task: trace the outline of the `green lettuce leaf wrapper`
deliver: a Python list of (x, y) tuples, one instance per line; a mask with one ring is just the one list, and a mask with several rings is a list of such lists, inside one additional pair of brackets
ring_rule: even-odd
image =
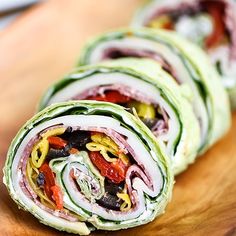
[[(165, 12), (164, 17), (161, 21), (165, 21), (168, 16), (168, 13), (173, 12), (179, 13), (179, 17), (182, 21), (175, 30), (181, 35), (204, 49), (210, 57), (212, 62), (215, 66), (221, 77), (221, 81), (227, 92), (230, 98), (231, 107), (234, 111), (236, 108), (236, 72), (235, 68), (236, 62), (236, 37), (234, 33), (234, 30), (236, 26), (236, 0), (222, 0), (216, 1), (222, 4), (220, 13), (227, 32), (227, 36), (229, 36), (228, 44), (224, 42), (209, 49), (208, 50), (204, 44), (205, 36), (201, 33), (211, 30), (211, 25), (212, 20), (209, 14), (209, 17), (206, 12), (199, 11), (199, 14), (196, 14), (191, 17), (187, 18), (188, 13), (184, 15), (184, 7), (188, 11), (189, 10), (198, 8), (198, 4), (202, 3), (203, 4), (210, 1), (204, 0), (191, 0), (187, 1), (179, 0), (146, 0), (136, 12), (131, 23), (131, 26), (136, 28), (143, 27), (155, 28), (154, 27), (162, 28), (162, 22), (155, 23), (155, 15), (157, 18), (158, 13)], [(177, 24), (178, 20), (176, 18), (173, 24)], [(186, 18), (181, 18), (181, 15)], [(154, 20), (153, 25), (151, 22)]]
[(201, 145), (199, 149), (199, 154), (203, 153), (225, 134), (228, 130), (231, 124), (231, 120), (229, 100), (226, 92), (222, 85), (220, 78), (217, 72), (210, 62), (208, 57), (199, 47), (173, 32), (144, 28), (137, 29), (123, 29), (105, 33), (93, 39), (85, 45), (79, 63), (81, 65), (98, 63), (99, 61), (116, 59), (123, 57), (145, 57), (156, 61), (161, 64), (163, 69), (170, 73), (177, 82), (183, 89), (183, 94), (191, 101), (194, 112), (199, 122), (201, 129)]
[[(4, 169), (4, 182), (12, 198), (17, 204), (21, 208), (29, 212), (45, 224), (60, 230), (83, 235), (88, 235), (91, 230), (97, 229), (114, 230), (123, 229), (140, 225), (150, 222), (157, 216), (163, 213), (165, 208), (171, 197), (173, 184), (173, 172), (168, 158), (162, 148), (148, 128), (136, 118), (121, 107), (117, 105), (103, 102), (79, 101), (72, 101), (53, 105), (46, 108), (37, 114), (26, 123), (20, 130), (10, 145)], [(61, 188), (63, 195), (63, 210), (53, 210), (41, 205), (37, 197), (33, 197), (33, 190), (29, 191), (30, 187), (25, 178), (26, 173), (25, 160), (27, 161), (33, 146), (40, 134), (47, 129), (51, 129), (54, 127), (79, 127), (82, 131), (91, 128), (102, 128), (124, 136), (127, 143), (133, 151), (134, 159), (136, 164), (132, 164), (130, 168), (139, 168), (147, 178), (137, 176), (132, 179), (131, 185), (132, 195), (136, 200), (135, 207), (126, 212), (110, 210), (104, 208), (95, 203), (95, 199), (99, 199), (104, 192), (104, 178), (89, 159), (86, 151), (82, 151), (76, 154), (72, 154), (68, 157), (64, 157), (52, 159), (49, 164), (56, 177), (56, 184)], [(70, 170), (75, 168), (79, 169), (92, 180), (79, 182), (81, 192), (71, 184), (70, 175)], [(90, 187), (94, 181), (99, 188), (96, 193)]]
[(42, 99), (39, 107), (43, 108), (51, 104), (76, 99), (86, 99), (86, 96), (78, 96), (84, 93), (89, 94), (88, 90), (98, 91), (100, 87), (115, 85), (119, 85), (118, 89), (121, 93), (128, 89), (129, 93), (139, 99), (145, 99), (151, 103), (158, 104), (165, 112), (170, 119), (166, 121), (168, 128), (168, 132), (162, 135), (155, 135), (158, 141), (162, 142), (169, 157), (171, 158), (175, 175), (186, 169), (189, 164), (194, 162), (200, 146), (200, 130), (198, 122), (194, 115), (190, 102), (181, 94), (187, 90), (177, 85), (177, 84), (170, 75), (165, 72), (158, 63), (147, 59), (133, 59), (123, 59), (106, 62), (101, 64), (81, 67), (76, 69), (70, 74), (60, 81), (50, 87), (46, 92)]

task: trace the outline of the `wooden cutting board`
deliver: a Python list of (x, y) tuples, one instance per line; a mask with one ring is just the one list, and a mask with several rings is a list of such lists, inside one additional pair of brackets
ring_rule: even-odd
[[(88, 38), (109, 29), (127, 25), (133, 13), (141, 1), (137, 0), (49, 0), (29, 10), (22, 15), (8, 28), (0, 33), (0, 107), (1, 111), (0, 120), (0, 168), (2, 169), (10, 142), (20, 127), (26, 120), (32, 116), (39, 98), (48, 85), (60, 78), (73, 67), (79, 55), (80, 49)], [(163, 216), (144, 226), (112, 233), (99, 231), (92, 233), (92, 235), (127, 235), (131, 236), (164, 235), (223, 235), (227, 236), (236, 235), (236, 114), (233, 114), (233, 125), (229, 133), (184, 173), (177, 177), (172, 200)], [(0, 172), (0, 235), (65, 235), (65, 234), (40, 224), (32, 215), (19, 209), (9, 196), (2, 182), (2, 172)]]

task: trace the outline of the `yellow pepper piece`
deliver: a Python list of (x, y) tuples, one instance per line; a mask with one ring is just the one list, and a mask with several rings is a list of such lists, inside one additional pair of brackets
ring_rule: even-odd
[(27, 162), (26, 171), (26, 175), (30, 184), (30, 185), (33, 189), (35, 186), (35, 185), (31, 177), (32, 177), (33, 171), (32, 167), (31, 166), (29, 161)]
[(158, 18), (151, 21), (148, 25), (148, 27), (157, 29), (164, 28), (165, 28), (165, 26), (172, 23), (172, 21), (170, 17), (166, 15), (165, 15), (158, 17)]
[(135, 108), (137, 112), (137, 115), (141, 118), (150, 119), (154, 119), (156, 115), (155, 109), (153, 105), (142, 103), (135, 101), (131, 102), (127, 105), (131, 108)]
[(155, 118), (155, 110), (154, 106), (146, 104), (142, 104), (142, 102), (139, 107), (139, 109), (138, 113), (139, 117), (140, 117), (151, 119)]
[(32, 151), (31, 154), (32, 163), (36, 168), (40, 168), (44, 161), (48, 152), (49, 148), (49, 143), (46, 138), (45, 140), (44, 138), (40, 141), (34, 146)]
[(116, 153), (118, 152), (116, 152), (112, 149), (108, 147), (106, 147), (100, 144), (93, 142), (91, 142), (86, 144), (86, 148), (90, 151), (99, 151), (106, 161), (110, 162), (114, 162), (117, 161), (117, 158), (113, 158), (109, 157), (109, 155), (107, 153), (108, 151), (112, 153), (114, 156)]
[(120, 207), (121, 212), (122, 211), (126, 211), (130, 210), (131, 206), (131, 201), (129, 195), (126, 193), (117, 193), (117, 197), (123, 200), (124, 201)]
[(50, 130), (49, 130), (41, 135), (41, 138), (42, 136), (45, 140), (46, 139), (51, 136), (55, 136), (60, 135), (64, 133), (66, 129), (65, 127), (59, 127), (61, 128), (57, 128)]
[(31, 154), (31, 158), (33, 166), (37, 168), (40, 168), (44, 161), (48, 152), (49, 148), (49, 143), (47, 140), (47, 138), (51, 136), (55, 136), (60, 135), (64, 133), (66, 129), (65, 127), (59, 127), (61, 128), (57, 128), (50, 130), (49, 130), (41, 135), (42, 139), (33, 147)]
[(28, 161), (33, 171), (38, 175), (39, 174), (39, 170), (33, 165), (31, 157)]
[(48, 207), (52, 209), (56, 209), (56, 205), (44, 195), (43, 197), (40, 197), (40, 201), (43, 205)]
[(124, 154), (120, 151), (118, 146), (111, 138), (104, 134), (100, 133), (97, 133), (93, 135), (92, 134), (91, 138), (93, 142), (87, 144), (86, 146), (89, 151), (100, 151), (100, 152), (106, 161), (110, 162), (114, 162), (117, 161), (117, 158), (112, 158), (108, 155), (108, 151), (109, 152), (118, 157), (126, 164), (130, 163), (129, 162), (129, 159), (127, 155)]
[(118, 149), (119, 149), (117, 144), (110, 138), (107, 136), (103, 134), (102, 134), (98, 133), (100, 134), (95, 134), (91, 136), (92, 141), (94, 141), (96, 143), (102, 144), (106, 146), (112, 148), (110, 149), (114, 149), (114, 151), (118, 151)]
[[(85, 146), (91, 151), (100, 151), (104, 158), (106, 160), (109, 162), (114, 162), (118, 159), (116, 158), (112, 158), (106, 153), (109, 152), (113, 154), (113, 155), (117, 156), (118, 152), (118, 146), (112, 139), (105, 135), (101, 133), (97, 133), (93, 135), (92, 134), (91, 138), (93, 142), (87, 145)], [(92, 148), (93, 150), (90, 149)]]
[(119, 153), (119, 157), (122, 161), (124, 164), (128, 165), (130, 162), (129, 157), (126, 155), (122, 153)]

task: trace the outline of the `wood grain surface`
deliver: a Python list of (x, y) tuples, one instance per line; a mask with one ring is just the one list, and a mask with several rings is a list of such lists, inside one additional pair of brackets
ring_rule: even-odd
[[(135, 0), (49, 0), (30, 9), (22, 15), (9, 27), (0, 33), (0, 107), (1, 111), (0, 120), (0, 169), (2, 169), (10, 142), (18, 130), (33, 114), (39, 98), (48, 85), (60, 78), (73, 67), (76, 62), (81, 48), (86, 40), (93, 35), (110, 29), (127, 25), (133, 13), (141, 1)], [(236, 235), (236, 114), (233, 114), (233, 125), (229, 133), (184, 173), (177, 177), (172, 201), (167, 208), (165, 214), (151, 223), (136, 228), (114, 232), (108, 232), (98, 231), (91, 235), (110, 235), (114, 236), (123, 235), (135, 236), (162, 235), (223, 235), (227, 236)], [(5, 187), (2, 182), (2, 170), (0, 176), (0, 235), (68, 235), (41, 224), (30, 214), (19, 209), (9, 196)]]

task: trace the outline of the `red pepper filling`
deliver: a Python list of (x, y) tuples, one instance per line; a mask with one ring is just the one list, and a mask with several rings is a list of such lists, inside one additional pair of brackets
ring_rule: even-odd
[(211, 48), (215, 46), (221, 42), (226, 33), (226, 30), (224, 20), (224, 4), (220, 2), (216, 1), (207, 1), (206, 0), (205, 5), (203, 1), (203, 6), (212, 18), (213, 22), (213, 31), (205, 40), (205, 47), (207, 48)]
[(57, 209), (59, 210), (63, 209), (63, 200), (62, 193), (60, 187), (55, 184), (55, 178), (54, 174), (51, 169), (47, 163), (44, 163), (39, 169), (40, 173), (44, 173), (43, 174), (45, 178), (44, 185), (44, 190), (49, 199), (53, 200), (56, 204)]
[(113, 182), (118, 184), (119, 183), (125, 180), (125, 175), (129, 166), (124, 163), (119, 159), (115, 162), (110, 163), (106, 161), (102, 155), (98, 152), (91, 152), (90, 151), (89, 156), (92, 162), (100, 171), (102, 176), (106, 177)]
[(117, 91), (109, 91), (105, 93), (103, 94), (105, 95), (99, 95), (93, 96), (86, 98), (89, 100), (103, 101), (119, 104), (121, 104), (129, 102), (131, 99), (130, 97), (123, 95)]

